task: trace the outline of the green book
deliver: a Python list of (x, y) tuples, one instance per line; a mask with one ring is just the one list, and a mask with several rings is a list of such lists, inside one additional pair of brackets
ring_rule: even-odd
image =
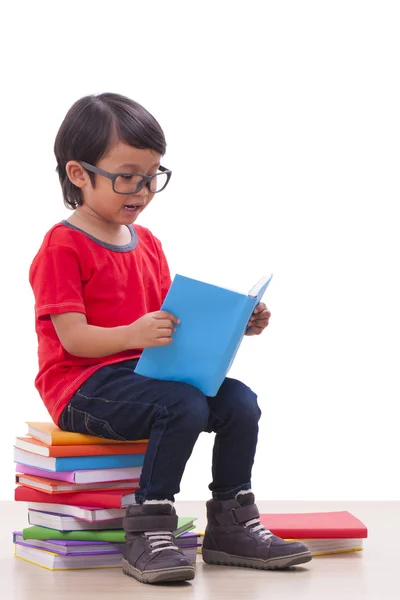
[[(62, 532), (58, 530), (37, 526), (32, 526), (22, 530), (23, 539), (52, 540), (65, 540), (88, 541), (125, 542), (125, 533), (123, 529), (111, 530), (98, 530)], [(174, 532), (174, 536), (178, 537), (187, 532), (194, 529), (194, 521), (198, 518), (194, 517), (179, 517), (177, 530)]]

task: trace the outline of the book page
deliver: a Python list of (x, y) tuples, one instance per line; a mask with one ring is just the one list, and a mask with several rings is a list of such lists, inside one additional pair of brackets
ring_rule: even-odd
[(266, 288), (269, 284), (270, 280), (271, 280), (273, 275), (271, 273), (270, 275), (262, 277), (249, 292), (248, 295), (250, 297), (258, 298), (257, 297), (264, 286), (266, 290)]

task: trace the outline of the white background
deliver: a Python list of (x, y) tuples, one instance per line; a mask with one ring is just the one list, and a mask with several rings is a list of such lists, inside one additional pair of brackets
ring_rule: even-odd
[[(62, 204), (52, 147), (57, 130), (69, 106), (84, 94), (112, 91), (128, 95), (147, 107), (162, 124), (169, 147), (163, 163), (174, 172), (169, 187), (139, 219), (162, 240), (173, 274), (177, 272), (246, 292), (264, 273), (275, 272), (266, 299), (273, 318), (262, 337), (245, 339), (231, 373), (257, 390), (263, 413), (252, 485), (259, 499), (399, 500), (399, 277), (400, 11), (398, 2), (365, 0), (245, 2), (86, 2), (63, 2), (9, 3), (2, 19), (1, 168), (1, 461), (0, 499), (12, 499), (14, 486), (12, 446), (15, 436), (25, 434), (24, 421), (49, 419), (33, 384), (37, 368), (33, 299), (28, 281), (28, 267), (48, 228), (68, 215)], [(189, 462), (178, 499), (207, 499), (213, 436), (203, 433)]]

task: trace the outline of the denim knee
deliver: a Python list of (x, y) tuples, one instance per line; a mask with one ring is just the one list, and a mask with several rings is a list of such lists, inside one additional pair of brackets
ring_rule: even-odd
[(250, 388), (240, 381), (230, 378), (226, 378), (218, 396), (218, 401), (227, 402), (230, 408), (226, 407), (229, 411), (233, 419), (240, 422), (245, 426), (257, 425), (261, 415), (261, 411), (258, 405), (257, 396)]
[(185, 422), (185, 427), (199, 433), (205, 430), (209, 419), (209, 407), (205, 395), (195, 387), (185, 383), (177, 382), (173, 382), (174, 394), (174, 402), (168, 406), (168, 411), (173, 417)]

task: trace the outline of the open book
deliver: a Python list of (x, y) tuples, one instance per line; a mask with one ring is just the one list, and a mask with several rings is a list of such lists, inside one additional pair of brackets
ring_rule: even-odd
[(247, 295), (176, 274), (161, 309), (169, 312), (181, 319), (173, 336), (173, 342), (167, 346), (145, 348), (134, 371), (138, 374), (162, 380), (182, 381), (195, 386), (208, 396), (216, 395), (232, 364), (244, 336), (251, 315), (264, 294), (273, 276), (264, 277), (253, 287)]

